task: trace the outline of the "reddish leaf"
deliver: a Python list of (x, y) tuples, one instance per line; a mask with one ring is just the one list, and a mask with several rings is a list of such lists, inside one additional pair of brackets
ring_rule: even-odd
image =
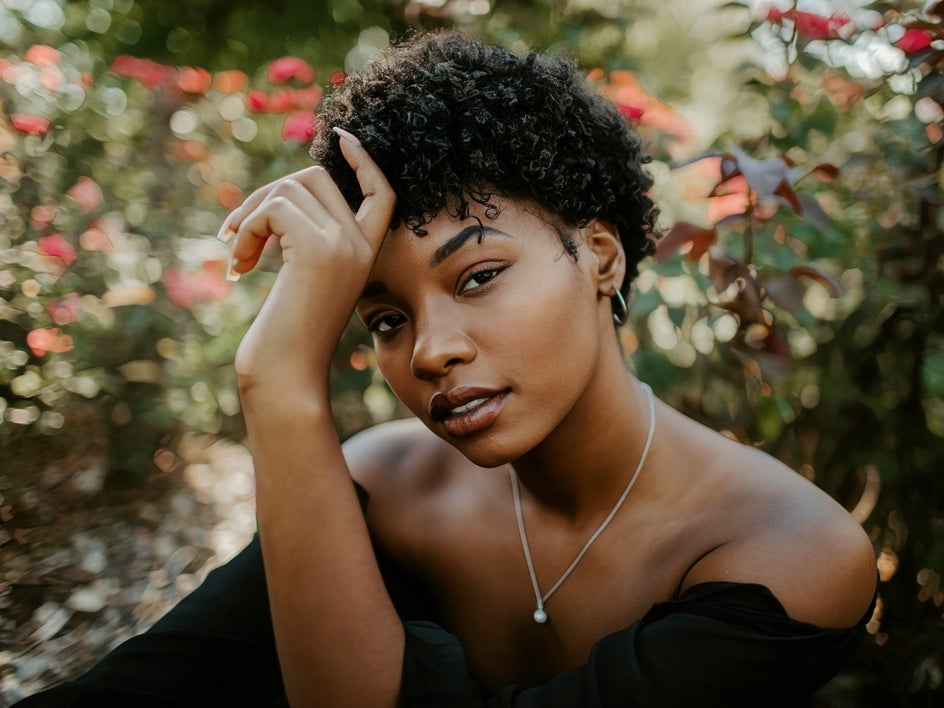
[(812, 279), (824, 286), (833, 297), (838, 297), (843, 294), (843, 289), (841, 285), (836, 279), (813, 266), (809, 265), (792, 266), (789, 270), (789, 274), (795, 277), (807, 277)]
[(785, 161), (779, 158), (756, 159), (737, 148), (733, 148), (731, 153), (737, 162), (737, 167), (744, 176), (750, 186), (757, 194), (760, 199), (766, 199), (776, 194), (781, 185), (785, 182), (789, 185), (790, 168)]
[(803, 207), (792, 187), (785, 178), (775, 190), (773, 193), (785, 200), (798, 215), (803, 215)]
[(709, 229), (684, 222), (676, 223), (672, 228), (658, 243), (655, 257), (658, 263), (664, 262), (674, 253), (687, 245), (691, 245), (685, 256), (686, 260), (697, 261), (717, 239), (717, 232), (713, 229)]
[(753, 275), (742, 263), (712, 249), (709, 260), (709, 275), (718, 298), (718, 305), (740, 317), (743, 322), (759, 322), (762, 318), (761, 298), (759, 286)]
[(801, 308), (804, 290), (797, 278), (789, 274), (785, 274), (764, 283), (764, 292), (775, 305), (791, 313)]
[(820, 181), (827, 182), (831, 181), (839, 175), (840, 168), (830, 163), (820, 163), (813, 168), (812, 172)]

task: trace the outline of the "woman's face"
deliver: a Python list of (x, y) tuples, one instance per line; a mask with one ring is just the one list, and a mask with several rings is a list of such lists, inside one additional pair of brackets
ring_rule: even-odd
[(479, 465), (494, 466), (512, 461), (535, 447), (558, 427), (583, 394), (597, 366), (603, 332), (613, 336), (607, 313), (601, 309), (595, 257), (578, 231), (572, 235), (579, 248), (576, 262), (565, 251), (554, 229), (519, 202), (503, 201), (500, 216), (487, 220), (481, 210), (472, 209), (475, 218), (458, 219), (442, 213), (425, 227), (427, 234), (421, 238), (402, 226), (386, 236), (356, 311), (371, 331), (380, 369), (396, 395), (433, 431)]

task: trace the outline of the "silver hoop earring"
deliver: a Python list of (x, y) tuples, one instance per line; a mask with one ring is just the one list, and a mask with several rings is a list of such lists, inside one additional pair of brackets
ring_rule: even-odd
[(611, 303), (613, 310), (613, 319), (616, 326), (618, 327), (625, 323), (628, 318), (628, 307), (626, 301), (619, 289), (614, 288), (614, 292), (611, 296)]

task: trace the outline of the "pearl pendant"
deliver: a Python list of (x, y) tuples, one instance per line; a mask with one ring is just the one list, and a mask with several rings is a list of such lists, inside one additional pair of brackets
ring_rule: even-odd
[(539, 624), (545, 624), (548, 620), (548, 616), (544, 610), (539, 607), (534, 611), (533, 616), (534, 621)]

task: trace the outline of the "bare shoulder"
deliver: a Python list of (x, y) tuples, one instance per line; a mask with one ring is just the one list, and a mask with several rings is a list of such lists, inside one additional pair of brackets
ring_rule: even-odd
[(390, 550), (407, 539), (423, 537), (423, 525), (429, 523), (431, 514), (441, 506), (444, 497), (455, 487), (456, 473), (469, 463), (461, 454), (430, 431), (417, 419), (403, 419), (374, 426), (351, 437), (343, 445), (344, 454), (353, 479), (365, 489), (369, 497), (366, 516), (371, 532)]
[(792, 618), (825, 627), (850, 627), (861, 619), (871, 603), (877, 580), (874, 549), (863, 529), (844, 508), (812, 483), (770, 456), (748, 447), (725, 441), (730, 453), (723, 456), (724, 466), (707, 471), (725, 490), (725, 502), (719, 506), (713, 522), (723, 541), (690, 568), (684, 586), (715, 580), (757, 583), (769, 588)]
[(451, 458), (450, 453), (453, 449), (430, 431), (416, 419), (409, 418), (380, 424), (364, 430), (348, 439), (343, 445), (344, 455), (353, 478), (367, 490), (371, 497), (385, 497), (403, 495), (412, 496), (426, 486), (438, 484)]

